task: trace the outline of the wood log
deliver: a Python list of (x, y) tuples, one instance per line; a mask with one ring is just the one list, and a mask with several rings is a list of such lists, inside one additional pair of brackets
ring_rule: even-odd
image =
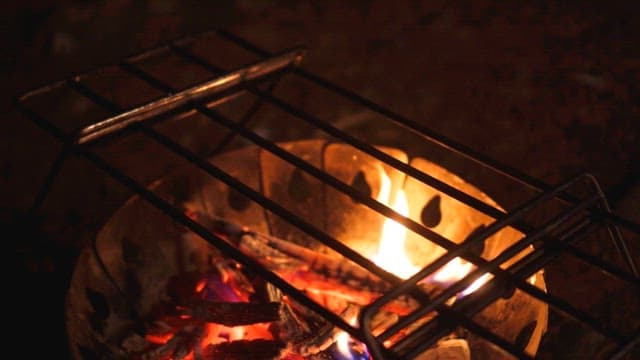
[[(268, 269), (273, 271), (298, 288), (327, 295), (331, 295), (362, 306), (369, 304), (391, 288), (390, 284), (372, 273), (337, 253), (328, 254), (271, 236), (257, 233), (223, 220), (216, 220), (216, 231), (227, 237), (243, 251), (257, 260)], [(388, 304), (387, 309), (404, 314), (417, 307), (417, 303), (409, 297), (401, 297)], [(425, 292), (430, 294), (437, 290), (433, 284), (422, 283), (418, 286)]]
[(164, 344), (152, 348), (139, 355), (140, 360), (147, 360), (182, 359), (190, 352), (201, 338), (203, 331), (203, 324), (200, 324), (192, 326), (187, 326), (179, 332), (174, 335)]
[(230, 302), (219, 302), (199, 301), (178, 307), (179, 315), (186, 315), (202, 321), (210, 322), (224, 325), (229, 327), (277, 321), (280, 319), (280, 303), (275, 302), (261, 303), (248, 303), (240, 302), (236, 303)]
[[(266, 267), (272, 271), (276, 271), (285, 269), (290, 270), (294, 269), (314, 272), (350, 286), (364, 287), (372, 291), (383, 291), (390, 288), (390, 284), (384, 281), (377, 276), (341, 255), (336, 253), (328, 254), (272, 236), (258, 233), (221, 219), (210, 220), (206, 222), (211, 224), (213, 231), (225, 237), (246, 253), (262, 263)], [(199, 213), (198, 218), (207, 218), (206, 214)]]
[(328, 254), (313, 250), (291, 242), (273, 237), (257, 234), (252, 234), (260, 240), (265, 241), (267, 245), (301, 261), (306, 269), (325, 276), (328, 278), (332, 278), (351, 286), (362, 286), (373, 291), (384, 291), (390, 289), (390, 284), (384, 281), (377, 276), (341, 255), (337, 253)]
[(240, 340), (209, 345), (203, 350), (202, 354), (204, 359), (246, 360), (266, 360), (279, 359), (282, 352), (286, 345), (283, 342), (274, 340)]
[[(303, 344), (299, 344), (295, 349), (297, 353), (303, 356), (315, 355), (329, 348), (337, 339), (342, 330), (332, 324), (329, 323), (317, 331), (309, 338), (307, 338)], [(351, 304), (339, 315), (344, 319), (351, 319), (356, 317), (359, 311), (359, 308)]]

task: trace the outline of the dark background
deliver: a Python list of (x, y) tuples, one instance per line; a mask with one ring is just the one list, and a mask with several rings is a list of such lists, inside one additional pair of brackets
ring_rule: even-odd
[[(62, 208), (51, 204), (35, 218), (24, 216), (59, 146), (12, 108), (11, 98), (27, 90), (74, 73), (119, 60), (124, 56), (180, 36), (218, 28), (228, 29), (273, 52), (302, 43), (310, 49), (303, 65), (338, 83), (418, 121), (459, 142), (552, 184), (583, 170), (597, 175), (617, 212), (639, 222), (640, 124), (640, 38), (638, 9), (628, 1), (570, 1), (554, 4), (483, 1), (331, 1), (315, 4), (305, 2), (242, 0), (221, 2), (120, 0), (116, 1), (25, 1), (14, 5), (0, 4), (3, 36), (0, 141), (0, 214), (7, 242), (11, 243), (12, 290), (4, 292), (20, 306), (13, 312), (15, 345), (31, 357), (46, 354), (65, 354), (66, 348), (62, 315), (64, 285), (79, 243), (98, 228), (102, 218), (86, 216), (72, 205)], [(87, 208), (82, 194), (76, 194), (77, 208)], [(86, 182), (95, 178), (89, 173)]]

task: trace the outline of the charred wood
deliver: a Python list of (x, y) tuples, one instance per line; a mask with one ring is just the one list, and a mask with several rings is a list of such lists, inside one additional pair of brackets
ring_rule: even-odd
[(270, 360), (279, 358), (286, 345), (283, 342), (274, 340), (239, 340), (235, 341), (209, 345), (204, 349), (202, 354), (204, 359), (246, 360)]
[(211, 322), (231, 327), (237, 326), (276, 321), (280, 320), (280, 303), (275, 302), (263, 303), (253, 303), (215, 302), (201, 301), (199, 302), (193, 302), (187, 305), (178, 307), (179, 315), (186, 315), (202, 321)]

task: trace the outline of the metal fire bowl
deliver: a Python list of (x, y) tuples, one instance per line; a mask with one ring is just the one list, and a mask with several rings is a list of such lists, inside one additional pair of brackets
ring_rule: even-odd
[[(131, 309), (143, 316), (166, 297), (167, 281), (176, 274), (187, 271), (208, 271), (212, 265), (206, 260), (216, 250), (204, 240), (189, 233), (184, 227), (138, 196), (134, 196), (117, 211), (98, 233), (94, 248), (88, 247), (82, 251), (73, 274), (66, 305), (66, 315), (69, 343), (75, 358), (108, 353), (116, 357), (121, 356), (135, 324), (131, 316)], [(384, 217), (365, 206), (270, 153), (257, 147), (249, 147), (210, 158), (212, 163), (237, 179), (365, 256), (372, 256), (377, 247)], [(392, 182), (392, 195), (402, 187), (408, 195), (410, 218), (458, 244), (481, 225), (491, 223), (493, 219), (437, 190), (413, 179), (348, 145), (315, 139), (277, 144), (284, 149), (375, 199), (380, 192), (383, 169)], [(277, 237), (318, 249), (324, 246), (288, 223), (196, 167), (188, 167), (160, 179), (147, 187), (180, 209), (202, 211)], [(535, 354), (547, 325), (548, 306), (517, 290), (510, 297), (498, 299), (473, 319), (506, 339), (517, 344), (530, 354)], [(405, 153), (397, 149), (379, 147), (382, 151), (494, 207), (499, 206), (483, 192), (442, 167), (422, 158), (408, 159)], [(410, 231), (406, 243), (406, 252), (415, 264), (423, 266), (445, 253), (444, 249)], [(523, 236), (508, 226), (485, 241), (484, 248), (479, 250), (485, 259), (490, 260)], [(473, 358), (501, 358), (506, 356), (496, 346), (470, 333), (468, 340)], [(535, 285), (546, 291), (542, 270), (535, 274)], [(518, 259), (512, 259), (507, 266)]]

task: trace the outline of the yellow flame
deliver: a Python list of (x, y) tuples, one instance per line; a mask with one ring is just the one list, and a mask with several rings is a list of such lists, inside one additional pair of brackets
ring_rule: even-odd
[[(432, 275), (431, 280), (441, 284), (449, 285), (460, 280), (476, 268), (472, 263), (463, 260), (459, 256), (450, 261)], [(469, 295), (486, 283), (493, 277), (491, 274), (487, 273), (477, 279), (469, 286), (460, 293), (461, 296)]]
[(461, 293), (464, 296), (468, 295), (474, 292), (493, 278), (493, 274), (486, 273), (477, 279), (468, 287)]
[(458, 257), (456, 257), (447, 263), (437, 271), (433, 275), (432, 279), (436, 282), (445, 284), (449, 284), (457, 281), (461, 279), (473, 269), (473, 264), (465, 261)]
[[(377, 253), (372, 257), (372, 261), (384, 269), (404, 279), (408, 278), (417, 272), (420, 269), (412, 263), (405, 253), (405, 241), (407, 233), (407, 229), (401, 224), (391, 219), (386, 219), (383, 225), (382, 232)], [(390, 199), (391, 180), (381, 168), (381, 188), (377, 200), (382, 203), (388, 204)], [(409, 214), (409, 208), (406, 196), (403, 190), (399, 190), (394, 203), (391, 208), (406, 218)]]
[(380, 190), (376, 199), (379, 202), (388, 205), (390, 201), (391, 189), (391, 184), (392, 186), (391, 180), (382, 167), (383, 166), (379, 166), (379, 171), (381, 179), (381, 183)]
[[(403, 225), (391, 219), (386, 219), (383, 226), (377, 253), (371, 258), (377, 265), (401, 278), (406, 279), (418, 272), (420, 268), (414, 265), (405, 253), (405, 242), (407, 230)], [(429, 280), (442, 284), (449, 285), (460, 280), (475, 269), (474, 265), (460, 258), (456, 257), (433, 274)], [(382, 167), (380, 167), (381, 185), (377, 200), (384, 204), (389, 204), (391, 196), (391, 180)], [(399, 190), (391, 208), (406, 218), (409, 214), (409, 208), (406, 195), (403, 190)], [(459, 294), (460, 297), (468, 295), (475, 291), (490, 280), (493, 276), (487, 273), (478, 278), (468, 287)]]

